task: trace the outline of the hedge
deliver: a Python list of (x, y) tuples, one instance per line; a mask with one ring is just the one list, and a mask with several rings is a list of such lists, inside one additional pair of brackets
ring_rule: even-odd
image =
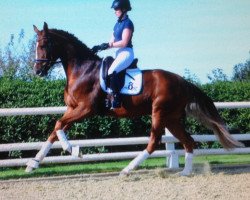
[[(35, 107), (58, 106), (64, 106), (63, 97), (63, 92), (65, 84), (65, 80), (48, 81), (41, 79), (34, 79), (33, 81), (27, 82), (19, 80), (11, 80), (3, 78), (0, 78), (0, 108)], [(145, 116), (140, 118), (128, 119), (117, 119), (109, 117), (101, 117), (97, 116), (90, 119), (85, 119), (83, 122), (75, 124), (68, 133), (71, 140), (72, 139), (103, 138), (111, 137), (146, 136), (149, 134), (151, 121), (149, 116)], [(56, 121), (61, 115), (46, 115), (44, 116), (31, 116), (1, 117), (0, 120), (0, 143), (26, 142), (35, 141), (42, 141), (46, 140), (49, 134), (53, 129)], [(250, 82), (216, 82), (218, 83), (208, 84), (201, 86), (204, 91), (215, 101), (223, 102), (230, 101), (250, 101)], [(250, 109), (237, 109), (229, 110), (219, 111), (231, 130), (234, 131), (243, 133), (250, 132)], [(207, 133), (208, 131), (193, 120), (189, 120), (186, 122), (188, 131), (195, 133)]]
[[(221, 81), (210, 84), (201, 85), (201, 89), (210, 97), (211, 97), (214, 102), (233, 102), (250, 101), (250, 81), (238, 82), (219, 82)], [(250, 109), (220, 109), (219, 112), (226, 123), (231, 133), (250, 133)], [(192, 119), (189, 119), (187, 125), (189, 132), (194, 133), (201, 133), (210, 132), (203, 127), (204, 126), (199, 126), (197, 122)]]
[[(66, 80), (48, 81), (40, 79), (35, 79), (30, 82), (26, 82), (18, 80), (2, 79), (0, 81), (0, 108), (15, 108), (36, 107), (59, 106), (64, 106), (63, 96), (63, 92)], [(148, 117), (145, 117), (133, 119), (122, 119), (118, 120), (110, 117), (101, 117), (97, 116), (90, 119), (86, 119), (81, 123), (76, 123), (71, 129), (68, 134), (69, 134), (70, 139), (74, 139), (116, 137), (122, 137), (136, 135), (143, 135), (150, 130), (150, 121)], [(0, 120), (1, 125), (0, 128), (1, 135), (0, 136), (0, 143), (26, 142), (37, 141), (42, 141), (46, 140), (49, 134), (53, 129), (57, 119), (59, 119), (61, 115), (45, 115), (43, 116), (27, 116), (5, 117), (1, 117)]]

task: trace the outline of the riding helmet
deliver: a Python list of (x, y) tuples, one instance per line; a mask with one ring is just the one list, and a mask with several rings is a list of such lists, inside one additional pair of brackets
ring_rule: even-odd
[(129, 0), (114, 0), (111, 7), (112, 8), (116, 10), (119, 9), (123, 10), (130, 11), (132, 10), (131, 5)]

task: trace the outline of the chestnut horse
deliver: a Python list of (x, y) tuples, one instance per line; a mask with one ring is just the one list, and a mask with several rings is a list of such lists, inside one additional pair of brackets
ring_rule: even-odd
[(73, 123), (95, 115), (105, 115), (119, 117), (132, 117), (146, 115), (152, 115), (152, 125), (149, 142), (145, 150), (138, 155), (127, 167), (122, 170), (121, 174), (127, 174), (138, 166), (153, 153), (160, 142), (166, 127), (182, 144), (186, 152), (185, 157), (185, 165), (184, 170), (179, 174), (184, 175), (189, 175), (192, 171), (192, 164), (194, 141), (190, 134), (186, 132), (183, 123), (183, 119), (189, 114), (197, 119), (213, 131), (217, 136), (224, 148), (229, 149), (243, 145), (241, 143), (233, 139), (227, 130), (211, 99), (197, 87), (176, 74), (162, 70), (148, 70), (142, 71), (143, 75), (143, 88), (140, 94), (135, 96), (122, 95), (122, 107), (117, 109), (111, 110), (105, 108), (105, 101), (106, 95), (101, 88), (99, 78), (100, 67), (102, 60), (96, 55), (84, 44), (71, 34), (62, 30), (53, 29), (49, 29), (45, 22), (43, 30), (39, 31), (35, 25), (34, 30), (37, 34), (36, 57), (36, 62), (34, 66), (34, 72), (40, 76), (45, 76), (56, 61), (60, 58), (67, 78), (64, 93), (64, 99), (67, 106), (67, 109), (62, 118), (57, 121), (53, 131), (34, 159), (30, 160), (27, 164), (26, 172), (29, 172), (38, 167), (43, 158), (47, 155), (53, 143), (57, 140), (61, 141), (62, 148), (75, 156), (81, 156), (78, 146), (72, 146), (66, 138), (65, 132), (69, 126)]

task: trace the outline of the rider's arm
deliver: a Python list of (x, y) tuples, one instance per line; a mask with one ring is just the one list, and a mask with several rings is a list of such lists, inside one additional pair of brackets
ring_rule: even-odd
[(132, 36), (132, 30), (127, 28), (125, 28), (122, 33), (122, 40), (116, 42), (110, 43), (109, 42), (111, 49), (112, 47), (117, 48), (123, 48), (127, 46)]

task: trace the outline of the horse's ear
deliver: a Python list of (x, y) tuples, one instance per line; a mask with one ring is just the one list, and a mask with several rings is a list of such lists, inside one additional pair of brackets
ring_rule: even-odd
[(34, 31), (38, 34), (40, 32), (36, 26), (34, 25), (33, 24)]
[(46, 34), (48, 31), (48, 24), (45, 22), (44, 21), (43, 31), (44, 30)]

